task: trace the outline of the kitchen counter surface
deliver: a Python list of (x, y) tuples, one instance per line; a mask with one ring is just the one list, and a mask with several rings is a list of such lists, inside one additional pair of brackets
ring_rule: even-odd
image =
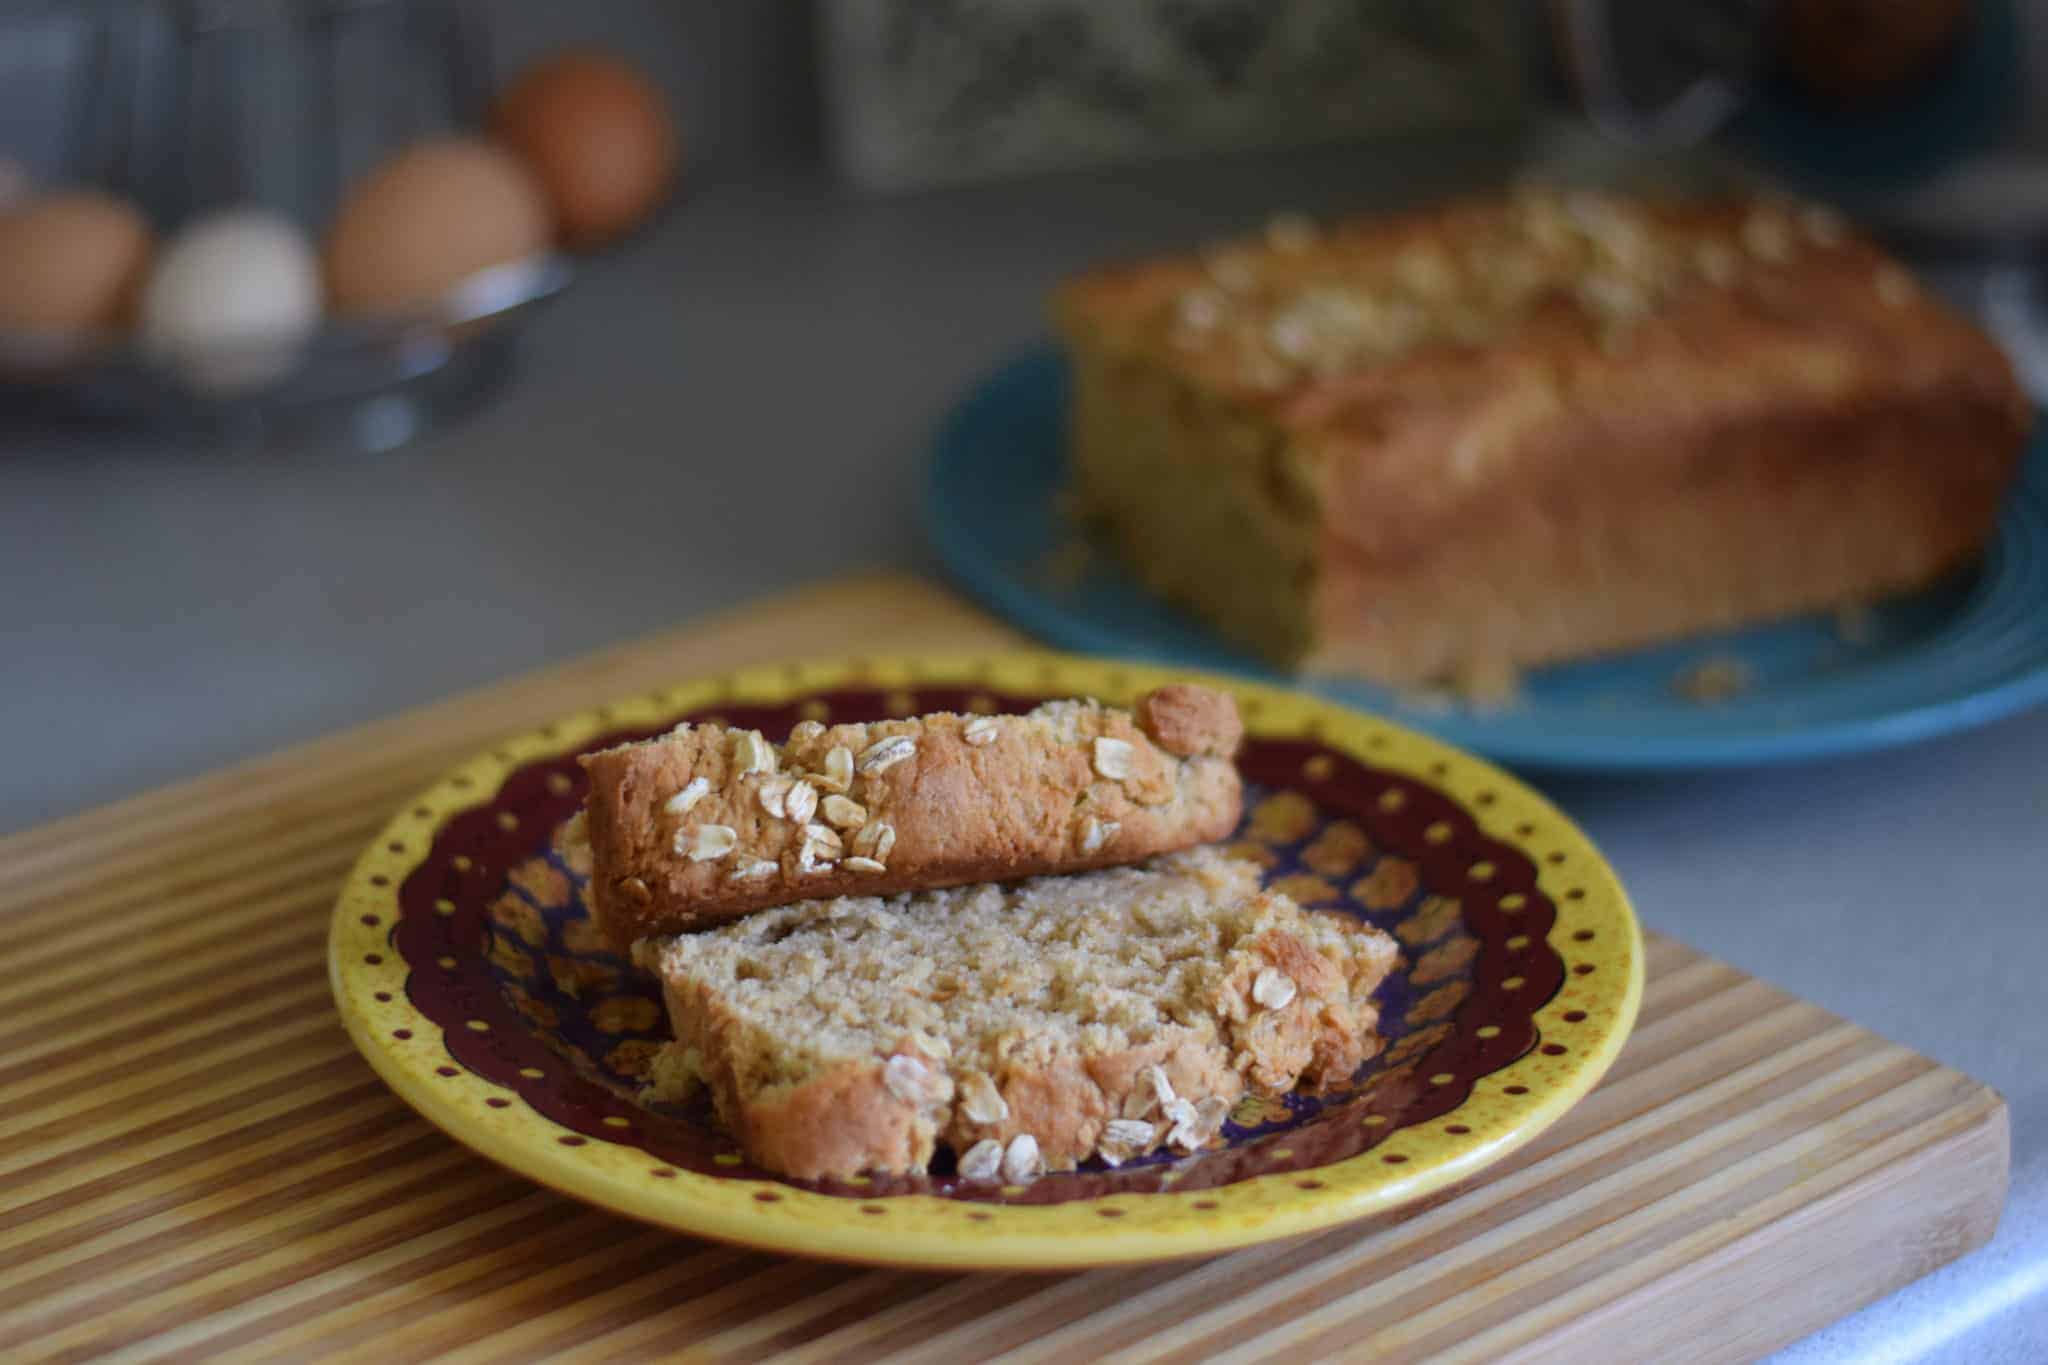
[[(1046, 287), (1074, 265), (1258, 222), (1269, 211), (1369, 204), (1378, 185), (1423, 195), (1475, 173), (1473, 158), (1348, 153), (1098, 175), (883, 200), (854, 199), (807, 172), (704, 185), (659, 226), (596, 266), (524, 337), (514, 380), (489, 407), (386, 455), (284, 447), (224, 453), (115, 429), (63, 426), (0, 398), (0, 754), (0, 831), (17, 829), (799, 583), (863, 565), (932, 569), (915, 517), (923, 443), (950, 397), (1037, 334)], [(2039, 1005), (2048, 976), (2048, 711), (1912, 750), (1787, 770), (1690, 778), (1537, 780), (1608, 849), (1649, 924), (1997, 1086), (2012, 1105), (2013, 1197), (1993, 1244), (1783, 1353), (1792, 1361), (2048, 1360), (2048, 1030)]]

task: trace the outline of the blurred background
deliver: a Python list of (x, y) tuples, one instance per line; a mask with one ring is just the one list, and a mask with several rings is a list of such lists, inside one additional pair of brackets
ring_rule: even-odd
[[(871, 567), (940, 572), (920, 521), (935, 428), (965, 393), (1045, 339), (1048, 291), (1078, 269), (1258, 231), (1279, 216), (1367, 213), (1534, 178), (1619, 188), (1766, 186), (1822, 202), (1859, 223), (1999, 337), (2037, 400), (2048, 391), (2048, 0), (493, 0), (0, 0), (0, 834), (829, 577)], [(1613, 856), (1647, 922), (1988, 1079), (2013, 1102), (2016, 1188), (1998, 1244), (1794, 1350), (1796, 1359), (2040, 1359), (2048, 1265), (2048, 1097), (2038, 1060), (2039, 939), (2048, 920), (2048, 712), (1908, 750), (1800, 767), (1669, 778), (1545, 778), (1543, 787)]]
[(0, 828), (13, 828), (857, 565), (931, 566), (914, 521), (925, 441), (949, 399), (1042, 331), (1047, 289), (1084, 264), (1194, 244), (1287, 214), (1367, 211), (1534, 175), (1607, 185), (1768, 183), (1832, 201), (1874, 229), (1995, 330), (2040, 390), (2048, 154), (2048, 0), (1703, 0), (1665, 5), (1424, 0), (819, 0), (807, 4), (701, 0), (0, 0), (0, 623), (0, 751), (18, 756), (0, 787)]

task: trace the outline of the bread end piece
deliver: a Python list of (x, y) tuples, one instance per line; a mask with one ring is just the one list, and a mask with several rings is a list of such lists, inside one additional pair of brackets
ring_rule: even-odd
[(770, 744), (758, 732), (686, 725), (661, 738), (586, 755), (588, 826), (593, 864), (589, 905), (602, 930), (621, 951), (650, 934), (693, 931), (776, 905), (848, 895), (882, 895), (1120, 865), (1227, 837), (1240, 819), (1241, 783), (1230, 758), (1243, 732), (1230, 697), (1209, 689), (1180, 685), (1141, 698), (1137, 715), (1088, 701), (1052, 701), (1023, 716), (935, 715), (854, 725), (799, 724), (783, 747)]

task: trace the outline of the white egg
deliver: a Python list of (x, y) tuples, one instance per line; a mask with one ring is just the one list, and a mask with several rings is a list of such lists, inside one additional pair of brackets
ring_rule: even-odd
[(173, 366), (193, 388), (219, 395), (259, 387), (283, 377), (299, 363), (304, 345), (317, 327), (321, 316), (321, 270), (309, 238), (289, 220), (259, 209), (231, 209), (194, 222), (179, 233), (161, 253), (143, 293), (139, 320), (142, 344)]

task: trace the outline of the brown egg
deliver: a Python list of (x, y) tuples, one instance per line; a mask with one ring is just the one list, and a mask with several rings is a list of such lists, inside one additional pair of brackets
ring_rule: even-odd
[(350, 189), (329, 231), (323, 254), (329, 303), (336, 312), (357, 315), (401, 312), (429, 304), (478, 271), (532, 257), (548, 248), (553, 232), (545, 197), (519, 159), (491, 142), (466, 138), (445, 138), (407, 148), (372, 171)]
[(570, 52), (546, 59), (527, 69), (497, 100), (492, 130), (530, 164), (548, 194), (565, 244), (584, 249), (614, 239), (642, 224), (663, 199), (676, 171), (679, 138), (657, 90), (629, 64), (598, 52)]
[(64, 191), (37, 197), (0, 213), (0, 330), (56, 335), (127, 327), (149, 266), (154, 241), (148, 223), (131, 204), (94, 191)]

